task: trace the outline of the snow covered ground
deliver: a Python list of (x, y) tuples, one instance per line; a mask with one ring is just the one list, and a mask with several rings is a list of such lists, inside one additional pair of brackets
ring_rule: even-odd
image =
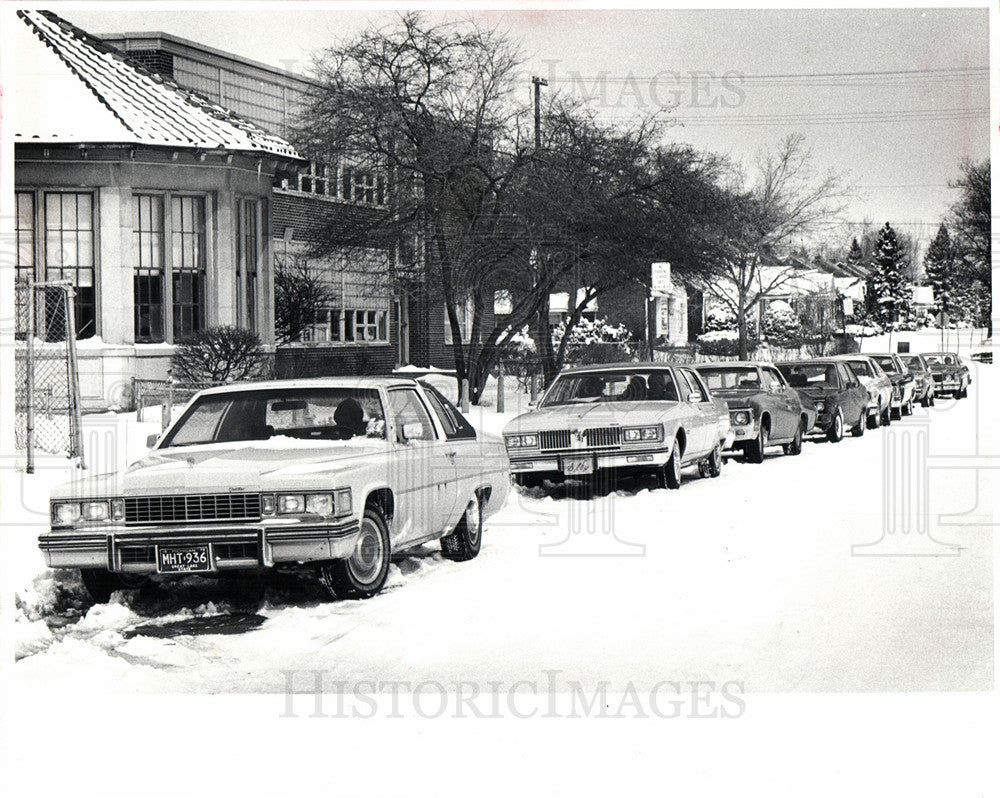
[[(20, 691), (271, 693), (313, 690), (316, 671), (328, 682), (547, 683), (547, 671), (560, 671), (559, 681), (647, 688), (664, 680), (740, 683), (742, 692), (937, 691), (991, 690), (994, 676), (992, 500), (988, 414), (998, 389), (995, 368), (975, 365), (969, 400), (946, 400), (888, 428), (835, 444), (810, 441), (799, 458), (773, 453), (759, 466), (728, 459), (720, 479), (701, 479), (692, 470), (679, 491), (656, 491), (650, 482), (625, 483), (611, 495), (581, 498), (562, 488), (516, 492), (485, 528), (482, 554), (468, 564), (445, 561), (433, 545), (395, 561), (385, 593), (365, 602), (326, 602), (309, 582), (287, 578), (240, 590), (229, 583), (194, 578), (150, 590), (115, 594), (110, 603), (91, 606), (75, 573), (45, 570), (34, 541), (45, 522), (49, 487), (73, 474), (66, 461), (42, 460), (37, 475), (5, 478), (0, 559), (6, 584), (15, 586), (15, 667), (6, 675)], [(158, 425), (111, 414), (87, 417), (88, 454), (95, 468), (136, 458)], [(474, 407), (469, 417), (481, 429), (496, 433), (526, 400), (509, 388), (506, 414)], [(437, 376), (433, 380), (454, 395), (454, 381)]]

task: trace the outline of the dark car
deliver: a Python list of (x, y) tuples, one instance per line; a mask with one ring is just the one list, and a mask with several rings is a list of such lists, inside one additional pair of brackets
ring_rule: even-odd
[(921, 354), (899, 354), (899, 358), (914, 377), (916, 385), (914, 392), (914, 401), (919, 401), (923, 407), (934, 406), (935, 383), (932, 374), (926, 361)]
[(905, 415), (911, 415), (913, 411), (914, 393), (916, 386), (915, 379), (898, 355), (890, 353), (868, 353), (885, 371), (893, 385), (893, 398), (890, 406), (892, 418), (897, 419)]
[(777, 364), (779, 369), (790, 385), (815, 404), (818, 411), (815, 428), (824, 433), (831, 442), (837, 442), (843, 439), (845, 428), (850, 428), (852, 435), (858, 437), (864, 435), (867, 419), (868, 391), (846, 364), (835, 360), (816, 359), (803, 361), (790, 361)]
[(966, 398), (969, 384), (971, 384), (971, 375), (968, 368), (956, 353), (948, 352), (930, 352), (923, 355), (935, 382), (935, 395), (950, 394), (957, 399)]
[(729, 409), (731, 424), (735, 434), (732, 448), (742, 450), (746, 460), (755, 463), (763, 462), (764, 448), (781, 444), (786, 454), (796, 455), (801, 452), (803, 435), (814, 426), (816, 411), (811, 401), (799, 395), (772, 364), (753, 362), (728, 362), (726, 363), (702, 364), (696, 367), (714, 396), (725, 399)]

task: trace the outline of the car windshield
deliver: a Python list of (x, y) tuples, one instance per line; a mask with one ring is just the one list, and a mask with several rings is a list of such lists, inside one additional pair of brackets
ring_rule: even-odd
[(235, 442), (262, 441), (281, 436), (310, 440), (345, 441), (354, 438), (385, 438), (384, 414), (378, 392), (374, 389), (320, 388), (228, 392), (203, 396), (197, 399), (168, 434), (161, 447)]
[(779, 369), (793, 388), (812, 387), (837, 388), (839, 384), (836, 366), (832, 364), (818, 363), (805, 363), (801, 364), (778, 364)]
[(873, 356), (873, 359), (887, 372), (897, 372), (898, 370), (892, 356)]
[(955, 365), (955, 359), (952, 355), (944, 354), (932, 354), (930, 355), (924, 355), (925, 359), (929, 364), (950, 365)]
[(750, 389), (757, 390), (762, 390), (759, 374), (755, 367), (730, 367), (714, 368), (699, 368), (698, 370), (706, 382), (710, 390)]
[(910, 372), (919, 372), (924, 370), (923, 366), (918, 357), (913, 355), (909, 356), (903, 356), (899, 356)]
[(613, 370), (561, 375), (557, 378), (540, 406), (546, 407), (585, 403), (625, 401), (679, 401), (676, 386), (670, 371), (666, 369), (646, 369), (626, 370)]
[(857, 377), (874, 377), (875, 375), (871, 366), (869, 363), (863, 360), (848, 360), (849, 365)]

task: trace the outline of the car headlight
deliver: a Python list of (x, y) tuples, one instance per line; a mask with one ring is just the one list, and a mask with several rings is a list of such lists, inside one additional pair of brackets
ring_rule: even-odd
[(81, 504), (78, 502), (52, 502), (51, 515), (53, 525), (68, 526), (77, 523), (81, 518)]
[(752, 422), (752, 413), (748, 410), (731, 411), (731, 423), (738, 425), (746, 425)]
[(329, 493), (300, 493), (278, 494), (273, 501), (266, 494), (261, 506), (265, 514), (270, 514), (269, 508), (273, 506), (279, 515), (296, 515), (341, 516), (350, 515), (353, 509), (350, 489), (342, 489)]
[(818, 400), (814, 402), (818, 412), (822, 412), (826, 409), (826, 404), (824, 400)]
[(642, 427), (626, 428), (623, 433), (624, 439), (627, 442), (654, 441), (662, 440), (663, 436), (663, 432), (662, 425), (657, 425), (653, 426), (646, 426)]
[(103, 522), (111, 520), (122, 520), (124, 516), (124, 501), (120, 499), (114, 500), (92, 500), (77, 502), (56, 501), (51, 503), (51, 522), (53, 526), (70, 526), (82, 523), (93, 522)]
[(506, 444), (509, 449), (520, 448), (533, 448), (538, 446), (538, 438), (537, 434), (526, 434), (524, 435), (511, 435), (505, 436), (505, 440)]

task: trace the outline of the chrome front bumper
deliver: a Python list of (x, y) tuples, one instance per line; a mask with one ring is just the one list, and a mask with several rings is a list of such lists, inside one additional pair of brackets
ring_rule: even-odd
[(302, 562), (347, 558), (354, 552), (360, 528), (358, 519), (348, 518), (342, 521), (318, 523), (263, 523), (140, 527), (112, 526), (50, 531), (39, 536), (39, 547), (48, 566), (55, 568), (105, 568), (110, 571), (132, 573), (157, 573), (156, 546), (208, 545), (212, 571), (267, 567), (283, 562)]
[(510, 468), (512, 473), (563, 473), (563, 461), (568, 458), (577, 459), (583, 457), (593, 458), (595, 470), (654, 467), (666, 465), (671, 451), (668, 447), (648, 450), (617, 451), (567, 451), (538, 453), (527, 457), (510, 458)]

